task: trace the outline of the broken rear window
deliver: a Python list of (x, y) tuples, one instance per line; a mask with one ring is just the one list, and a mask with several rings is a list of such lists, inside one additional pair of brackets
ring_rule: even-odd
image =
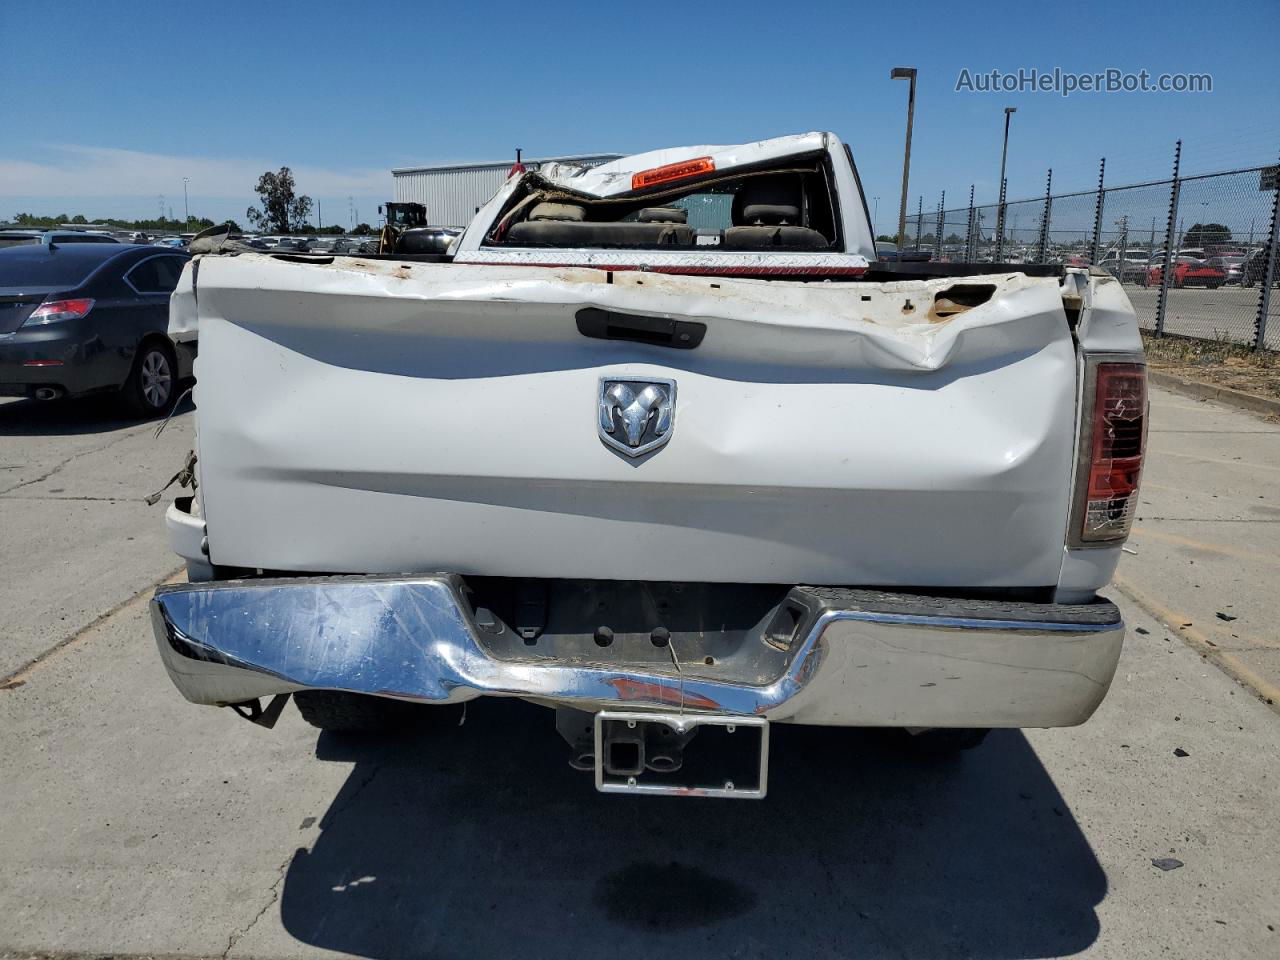
[(647, 191), (639, 195), (604, 198), (577, 196), (534, 183), (530, 191), (516, 197), (485, 243), (517, 247), (606, 248), (689, 250), (824, 252), (839, 249), (835, 211), (826, 171), (818, 163), (806, 169), (793, 160), (794, 167), (704, 178), (700, 183)]

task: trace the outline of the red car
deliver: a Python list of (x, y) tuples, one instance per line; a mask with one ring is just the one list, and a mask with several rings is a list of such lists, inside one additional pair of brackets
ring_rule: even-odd
[[(1201, 286), (1216, 290), (1226, 282), (1226, 272), (1218, 266), (1210, 266), (1204, 262), (1188, 258), (1177, 258), (1174, 263), (1170, 286), (1180, 288), (1190, 286)], [(1148, 268), (1143, 282), (1144, 286), (1159, 286), (1162, 281), (1162, 266), (1156, 265)]]

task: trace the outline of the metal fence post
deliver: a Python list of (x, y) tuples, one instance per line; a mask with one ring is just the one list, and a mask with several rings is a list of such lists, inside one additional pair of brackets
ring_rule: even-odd
[(1180, 188), (1180, 165), (1181, 139), (1175, 143), (1175, 152), (1169, 210), (1166, 230), (1165, 247), (1155, 321), (1155, 335), (1159, 337), (1163, 336), (1168, 294), (1172, 271), (1174, 234), (1177, 217)]
[(920, 250), (923, 225), (923, 195), (918, 195), (918, 208), (916, 229), (915, 250), (918, 251)]
[(937, 221), (937, 227), (935, 233), (935, 259), (941, 259), (943, 248), (943, 235), (945, 215), (945, 189), (941, 194), (938, 208)]
[(1253, 342), (1253, 349), (1266, 349), (1266, 332), (1272, 288), (1276, 278), (1277, 254), (1277, 247), (1280, 240), (1280, 176), (1278, 176), (1272, 205), (1270, 238), (1265, 258)]
[(1104, 182), (1105, 170), (1105, 156), (1100, 160), (1100, 168), (1095, 209), (1095, 221), (1090, 256), (1090, 265), (1098, 264), (1103, 213), (1105, 198)]
[(1052, 204), (1052, 169), (1050, 168), (1047, 174), (1046, 192), (1037, 257), (1036, 263), (1046, 263)]
[(1003, 254), (1006, 208), (1006, 192), (1007, 178), (1003, 178), (1000, 186), (997, 213), (996, 234), (993, 262), (998, 263), (1002, 261)]
[(969, 197), (968, 216), (968, 223), (966, 239), (965, 262), (972, 263), (974, 259), (974, 185), (971, 184)]

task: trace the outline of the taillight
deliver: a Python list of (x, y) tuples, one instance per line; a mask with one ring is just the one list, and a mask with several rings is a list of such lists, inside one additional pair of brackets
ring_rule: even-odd
[(1093, 365), (1092, 396), (1086, 398), (1078, 482), (1083, 489), (1078, 491), (1073, 527), (1080, 543), (1102, 543), (1122, 540), (1128, 535), (1138, 500), (1138, 491), (1146, 440), (1146, 367), (1141, 363), (1100, 361)]
[(82, 318), (88, 314), (96, 301), (88, 298), (62, 300), (50, 301), (42, 304), (33, 311), (24, 322), (24, 326), (37, 325), (66, 320)]

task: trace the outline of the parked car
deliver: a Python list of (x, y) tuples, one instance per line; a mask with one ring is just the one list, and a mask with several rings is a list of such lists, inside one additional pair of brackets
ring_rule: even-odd
[[(1225, 270), (1190, 257), (1177, 256), (1173, 265), (1170, 286), (1180, 288), (1191, 286), (1198, 286), (1216, 289), (1225, 284), (1227, 275)], [(1162, 283), (1163, 263), (1159, 263), (1148, 268), (1143, 281), (1143, 286), (1158, 286)]]
[(172, 301), (171, 328), (201, 332), (198, 487), (167, 510), (170, 541), (187, 563), (188, 581), (156, 590), (151, 620), (169, 677), (191, 703), (228, 706), (269, 727), (292, 696), (305, 719), (324, 730), (384, 732), (423, 720), (464, 736), (443, 706), (483, 696), (522, 698), (552, 709), (570, 761), (606, 792), (758, 798), (766, 789), (771, 724), (905, 727), (922, 750), (974, 748), (989, 728), (1072, 726), (1090, 717), (1114, 676), (1125, 630), (1119, 608), (1096, 594), (1111, 579), (1135, 511), (1145, 443), (1146, 374), (1136, 317), (1121, 285), (1083, 268), (879, 261), (849, 150), (834, 134), (817, 132), (738, 145), (674, 148), (585, 169), (552, 165), (510, 177), (439, 261), (324, 261), (247, 252), (204, 254), (186, 270)]
[[(1251, 287), (1261, 282), (1265, 273), (1269, 248), (1263, 247), (1250, 252), (1241, 265), (1241, 286), (1246, 287)], [(1275, 283), (1280, 284), (1280, 268), (1278, 266), (1272, 279)]]
[(1242, 267), (1245, 259), (1243, 255), (1226, 255), (1212, 257), (1205, 261), (1206, 265), (1223, 271), (1226, 284), (1240, 284), (1242, 276)]
[(1117, 250), (1107, 252), (1098, 265), (1124, 282), (1141, 283), (1148, 268), (1149, 255), (1147, 251), (1139, 249), (1131, 249), (1125, 251), (1122, 264)]
[(33, 397), (42, 400), (98, 392), (119, 392), (133, 414), (148, 416), (164, 412), (172, 402), (177, 381), (191, 373), (194, 346), (178, 350), (167, 334), (169, 297), (189, 257), (185, 253), (160, 251), (151, 246), (89, 243), (15, 246), (0, 250), (0, 395)]
[(877, 241), (875, 247), (876, 259), (886, 262), (925, 262), (931, 260), (933, 255), (930, 249), (905, 249), (900, 251), (896, 243), (889, 241)]
[(9, 229), (0, 231), (0, 248), (12, 246), (38, 244), (107, 244), (115, 244), (119, 242), (115, 238), (105, 234), (74, 231)]

